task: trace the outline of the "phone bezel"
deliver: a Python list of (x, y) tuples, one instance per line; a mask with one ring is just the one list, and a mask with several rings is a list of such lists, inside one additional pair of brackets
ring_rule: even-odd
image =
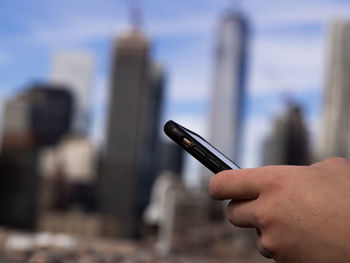
[[(217, 173), (224, 170), (236, 169), (240, 169), (240, 167), (228, 158), (223, 154), (215, 147), (198, 134), (186, 128), (171, 120), (169, 120), (164, 126), (164, 131), (168, 137), (169, 137), (186, 151), (210, 170), (214, 173)], [(192, 136), (191, 136), (190, 132), (197, 136), (210, 146), (221, 154), (227, 159), (233, 163), (236, 167), (232, 167), (226, 163), (206, 147)], [(191, 146), (187, 145), (183, 139), (186, 138), (191, 141)], [(196, 147), (200, 149), (205, 155), (204, 156), (195, 151)], [(214, 165), (213, 161), (218, 165), (218, 166)]]

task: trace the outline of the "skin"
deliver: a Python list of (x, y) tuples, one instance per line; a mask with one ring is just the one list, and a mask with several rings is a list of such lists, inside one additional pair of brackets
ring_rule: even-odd
[(229, 170), (221, 172), (213, 176), (209, 184), (209, 192), (213, 198), (220, 200), (231, 200), (226, 209), (227, 219), (235, 226), (257, 228), (257, 248), (262, 255), (272, 258), (278, 263), (350, 263), (350, 164), (347, 160), (340, 158), (331, 158), (324, 161), (316, 163), (310, 166), (269, 166), (251, 169)]

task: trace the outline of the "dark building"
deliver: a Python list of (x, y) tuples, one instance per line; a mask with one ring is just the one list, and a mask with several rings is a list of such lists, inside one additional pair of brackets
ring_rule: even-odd
[(70, 125), (71, 111), (73, 102), (71, 94), (60, 87), (47, 85), (35, 85), (5, 103), (2, 136), (2, 147), (0, 157), (0, 172), (1, 176), (0, 183), (1, 188), (0, 195), (0, 224), (15, 227), (31, 229), (35, 226), (35, 218), (38, 194), (39, 175), (38, 170), (38, 153), (42, 147), (57, 143), (62, 136), (69, 131)]
[(115, 54), (113, 59), (111, 87), (106, 145), (106, 152), (99, 183), (99, 202), (101, 211), (105, 214), (116, 216), (120, 227), (119, 236), (124, 237), (133, 237), (137, 236), (143, 210), (148, 202), (151, 189), (155, 176), (155, 166), (156, 146), (158, 138), (160, 112), (164, 83), (162, 70), (154, 66), (150, 58), (150, 45), (148, 39), (136, 30), (118, 38), (115, 47)]
[(31, 86), (28, 90), (20, 94), (14, 98), (6, 102), (4, 111), (3, 138), (3, 142), (2, 149), (6, 151), (16, 148), (31, 147), (53, 145), (57, 143), (63, 135), (69, 132), (70, 128), (73, 105), (73, 99), (70, 93), (64, 87), (41, 84)]
[(265, 141), (263, 155), (264, 153), (263, 160), (264, 165), (275, 165), (279, 164), (294, 165), (305, 165), (310, 163), (311, 159), (308, 133), (304, 121), (302, 109), (298, 106), (293, 104), (290, 104), (285, 115), (276, 119), (275, 122), (273, 131), (270, 137)]
[(158, 170), (157, 174), (158, 174), (163, 171), (170, 171), (180, 176), (182, 174), (184, 159), (184, 150), (176, 144), (172, 142), (168, 142), (162, 141), (158, 143), (158, 150), (157, 154), (158, 154), (157, 162)]
[(33, 131), (35, 139), (35, 143), (38, 145), (54, 145), (66, 134), (70, 131), (71, 122), (71, 118), (73, 111), (73, 99), (70, 92), (67, 90), (61, 89), (58, 87), (42, 86), (38, 86), (31, 89), (32, 103), (31, 116), (30, 121)]
[(38, 158), (38, 152), (34, 149), (24, 149), (7, 152), (2, 152), (0, 156), (0, 225), (13, 228), (32, 229), (35, 227), (35, 220), (36, 204), (38, 188), (39, 174), (36, 166)]
[(139, 148), (140, 152), (140, 161), (141, 167), (139, 188), (140, 194), (137, 207), (137, 213), (140, 218), (150, 199), (151, 191), (157, 173), (157, 169), (159, 158), (157, 148), (160, 144), (159, 135), (160, 131), (162, 130), (160, 126), (161, 114), (161, 110), (163, 106), (164, 86), (165, 82), (163, 69), (158, 65), (151, 62), (149, 72), (149, 83), (146, 91), (143, 96), (144, 109), (142, 111), (141, 124), (144, 129), (143, 134), (144, 132), (143, 138), (144, 142), (142, 142), (143, 146)]

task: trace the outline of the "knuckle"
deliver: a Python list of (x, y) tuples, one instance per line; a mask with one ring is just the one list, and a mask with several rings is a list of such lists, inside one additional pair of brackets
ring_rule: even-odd
[(321, 162), (322, 164), (329, 165), (343, 164), (348, 163), (348, 160), (342, 157), (332, 157), (330, 158), (329, 158)]
[(239, 207), (239, 203), (237, 203), (233, 201), (232, 201), (227, 205), (226, 210), (226, 217), (229, 222), (234, 225), (240, 227), (246, 227), (252, 224), (250, 222), (249, 220), (244, 214), (244, 212), (242, 215), (242, 211)]
[(260, 253), (264, 255), (266, 257), (272, 257), (275, 253), (276, 255), (276, 251), (278, 251), (278, 242), (276, 242), (267, 235), (265, 234), (263, 234), (260, 238), (258, 242), (260, 243), (258, 247)]
[(262, 235), (261, 240), (261, 244), (264, 249), (270, 252), (272, 252), (276, 250), (276, 247), (275, 242), (273, 242), (269, 237), (268, 239), (267, 235)]

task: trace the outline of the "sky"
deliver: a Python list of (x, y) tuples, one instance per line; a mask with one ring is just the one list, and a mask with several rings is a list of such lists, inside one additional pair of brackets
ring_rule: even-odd
[[(261, 143), (271, 131), (272, 120), (283, 113), (287, 101), (292, 100), (302, 105), (313, 145), (317, 147), (322, 118), (323, 91), (325, 86), (327, 66), (327, 54), (329, 47), (329, 25), (336, 19), (350, 19), (350, 1), (338, 0), (283, 0), (279, 1), (257, 0), (236, 1), (220, 0), (165, 1), (155, 0), (139, 0), (139, 4), (142, 15), (142, 29), (152, 40), (152, 57), (166, 69), (167, 86), (163, 121), (171, 118), (206, 137), (207, 133), (208, 114), (213, 81), (215, 36), (220, 18), (225, 10), (231, 8), (244, 14), (249, 21), (250, 29), (247, 85), (246, 89), (247, 99), (245, 107), (244, 136), (241, 167), (252, 167), (260, 165)], [(53, 54), (58, 51), (83, 51), (94, 57), (95, 69), (91, 86), (91, 136), (97, 144), (103, 143), (107, 106), (109, 73), (114, 42), (118, 36), (130, 28), (129, 13), (130, 1), (124, 0), (0, 0), (0, 101), (4, 101), (34, 82), (48, 80)]]

